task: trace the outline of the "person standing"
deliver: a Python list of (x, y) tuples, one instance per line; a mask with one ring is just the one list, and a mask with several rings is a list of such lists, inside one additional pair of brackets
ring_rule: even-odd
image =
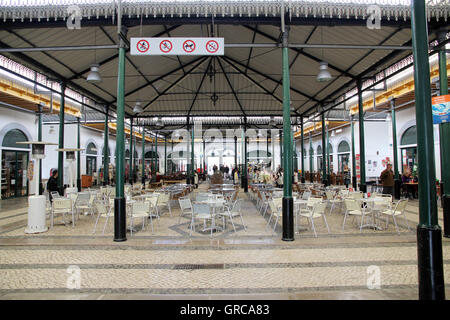
[(380, 178), (383, 188), (383, 194), (388, 194), (393, 195), (394, 179), (394, 174), (392, 168), (392, 166), (389, 162), (386, 169), (381, 173)]
[(343, 173), (344, 183), (347, 189), (348, 189), (348, 186), (350, 182), (350, 172), (347, 164), (345, 164), (343, 169)]

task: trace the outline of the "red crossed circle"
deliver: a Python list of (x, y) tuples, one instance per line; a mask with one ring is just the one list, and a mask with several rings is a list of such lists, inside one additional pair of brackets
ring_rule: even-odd
[(218, 51), (219, 47), (219, 45), (217, 41), (213, 40), (209, 40), (206, 44), (206, 50), (210, 53), (214, 53)]
[(165, 53), (167, 53), (171, 51), (173, 47), (172, 42), (169, 40), (165, 40), (161, 41), (159, 46), (161, 51)]
[(187, 40), (183, 42), (183, 50), (188, 53), (192, 53), (195, 50), (196, 46), (195, 42), (191, 40)]
[(148, 51), (149, 49), (149, 42), (146, 40), (141, 40), (137, 42), (137, 50), (142, 53), (144, 53)]

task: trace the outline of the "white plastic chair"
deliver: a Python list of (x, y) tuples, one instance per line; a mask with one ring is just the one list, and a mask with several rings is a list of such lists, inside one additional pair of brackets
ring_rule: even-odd
[(313, 205), (312, 209), (306, 208), (301, 210), (299, 214), (302, 217), (307, 217), (312, 227), (315, 237), (317, 237), (317, 233), (316, 232), (314, 223), (314, 219), (317, 218), (323, 217), (326, 226), (329, 234), (331, 232), (330, 231), (326, 218), (325, 214), (325, 210), (327, 205), (327, 202), (317, 202)]
[(96, 210), (98, 215), (94, 226), (93, 233), (94, 234), (95, 234), (96, 228), (100, 217), (105, 218), (106, 218), (105, 223), (103, 229), (103, 235), (105, 232), (108, 220), (111, 217), (113, 217), (113, 206), (115, 206), (108, 203), (108, 205), (105, 205), (105, 202), (101, 201), (99, 201), (94, 203), (94, 206)]
[(240, 218), (245, 231), (246, 231), (246, 227), (241, 213), (241, 199), (237, 199), (234, 203), (231, 209), (227, 208), (224, 212), (220, 212), (219, 215), (222, 216), (223, 222), (223, 227), (225, 230), (225, 219), (228, 218), (231, 222), (235, 233), (236, 233), (236, 229), (234, 224), (233, 217), (235, 217), (239, 216)]
[(405, 211), (408, 201), (408, 199), (400, 199), (396, 204), (394, 209), (388, 209), (380, 212), (386, 215), (386, 229), (388, 226), (389, 216), (391, 216), (392, 217), (398, 234), (400, 234), (397, 223), (395, 217), (399, 215), (403, 215), (405, 222), (407, 226), (408, 230), (410, 230), (410, 228), (407, 222)]
[(170, 216), (172, 216), (170, 202), (170, 194), (168, 193), (161, 193), (157, 199), (157, 207), (164, 207), (168, 208)]
[(54, 222), (54, 218), (55, 214), (57, 214), (61, 213), (63, 216), (63, 220), (64, 224), (66, 224), (65, 220), (65, 216), (66, 212), (68, 214), (72, 213), (72, 227), (74, 227), (75, 223), (74, 210), (73, 212), (72, 204), (72, 200), (69, 198), (54, 198), (52, 203), (51, 220), (51, 228), (53, 228)]
[(362, 232), (362, 228), (365, 212), (361, 207), (360, 203), (356, 200), (351, 198), (347, 198), (343, 200), (346, 208), (346, 211), (344, 217), (343, 225), (343, 229), (344, 231), (346, 219), (348, 215), (359, 216), (361, 217), (360, 230), (360, 232)]
[(282, 198), (273, 198), (273, 199), (269, 201), (269, 206), (271, 210), (271, 214), (267, 223), (266, 228), (270, 225), (270, 220), (271, 222), (272, 217), (276, 217), (276, 219), (274, 225), (273, 231), (275, 231), (275, 230), (279, 217), (282, 216)]
[(190, 226), (192, 229), (193, 214), (193, 210), (191, 200), (187, 197), (185, 198), (179, 198), (178, 200), (180, 207), (180, 213), (178, 223), (179, 224), (181, 220), (181, 217), (187, 214), (190, 216), (191, 222), (191, 226)]
[(194, 201), (193, 206), (193, 218), (190, 235), (192, 234), (192, 225), (195, 232), (195, 219), (199, 219), (203, 220), (204, 227), (203, 231), (207, 230), (206, 229), (206, 222), (207, 220), (211, 220), (211, 236), (212, 238), (213, 229), (215, 225), (215, 218), (213, 214), (212, 215), (210, 211), (210, 207), (208, 204), (200, 203), (195, 203)]
[(133, 234), (134, 219), (138, 218), (142, 218), (142, 230), (144, 230), (145, 226), (145, 221), (150, 215), (150, 220), (152, 231), (153, 234), (153, 227), (152, 216), (150, 213), (150, 202), (144, 201), (145, 202), (139, 201), (132, 203), (132, 209), (130, 213), (129, 211), (130, 223), (130, 227), (131, 237)]

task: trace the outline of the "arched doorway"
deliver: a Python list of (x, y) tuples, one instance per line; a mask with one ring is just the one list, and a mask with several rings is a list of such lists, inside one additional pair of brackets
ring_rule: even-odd
[(97, 170), (97, 149), (96, 145), (92, 142), (91, 142), (87, 145), (86, 150), (86, 175), (90, 176), (94, 176)]
[(322, 147), (320, 144), (317, 148), (317, 169), (321, 172), (323, 170), (323, 166), (322, 151)]
[(7, 132), (4, 137), (2, 143), (2, 164), (1, 168), (2, 172), (1, 179), (1, 190), (2, 198), (19, 197), (28, 195), (28, 183), (27, 174), (29, 159), (29, 151), (30, 147), (29, 145), (17, 144), (17, 142), (21, 142), (29, 140), (24, 132), (19, 129), (12, 129)]
[[(149, 169), (147, 170), (151, 170), (151, 172), (155, 172), (155, 158), (158, 164), (159, 162), (159, 156), (157, 152), (153, 151), (147, 151), (145, 154), (144, 159), (145, 157), (145, 167)], [(172, 161), (170, 160), (169, 160), (170, 162)]]
[(417, 164), (417, 133), (415, 125), (408, 128), (402, 135), (400, 140), (401, 158), (402, 168), (402, 172), (404, 172), (406, 168), (409, 168), (414, 175), (416, 174), (418, 162)]
[(348, 143), (344, 140), (339, 143), (337, 152), (338, 154), (338, 172), (342, 172), (344, 171), (344, 167), (345, 165), (349, 166), (350, 152), (350, 147)]

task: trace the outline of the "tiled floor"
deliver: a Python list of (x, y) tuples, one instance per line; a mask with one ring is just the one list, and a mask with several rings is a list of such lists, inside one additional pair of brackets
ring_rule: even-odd
[[(246, 193), (242, 193), (245, 231), (240, 221), (236, 221), (237, 233), (228, 223), (226, 230), (212, 235), (195, 232), (189, 237), (189, 221), (184, 218), (178, 223), (179, 206), (174, 202), (171, 218), (166, 211), (158, 222), (154, 222), (154, 233), (148, 225), (146, 230), (140, 230), (141, 220), (134, 223), (138, 230), (124, 242), (113, 242), (112, 218), (102, 236), (104, 219), (100, 219), (97, 232), (93, 234), (94, 219), (82, 215), (75, 226), (58, 224), (46, 233), (31, 235), (23, 233), (27, 222), (26, 198), (0, 201), (0, 299), (228, 299), (417, 299), (417, 251), (415, 230), (418, 220), (418, 202), (410, 202), (407, 209), (408, 230), (402, 219), (399, 235), (392, 224), (384, 230), (365, 229), (360, 233), (356, 223), (348, 220), (345, 230), (341, 230), (343, 215), (337, 210), (327, 216), (331, 231), (329, 235), (321, 219), (316, 221), (317, 239), (309, 229), (296, 234), (293, 242), (281, 242), (281, 226), (274, 230), (266, 228), (267, 220), (260, 215)], [(447, 280), (450, 273), (450, 240), (443, 237), (444, 270)], [(442, 226), (442, 210), (438, 211)], [(308, 228), (306, 220), (300, 224)], [(197, 230), (203, 225), (200, 221)], [(379, 283), (375, 278), (379, 274)]]

